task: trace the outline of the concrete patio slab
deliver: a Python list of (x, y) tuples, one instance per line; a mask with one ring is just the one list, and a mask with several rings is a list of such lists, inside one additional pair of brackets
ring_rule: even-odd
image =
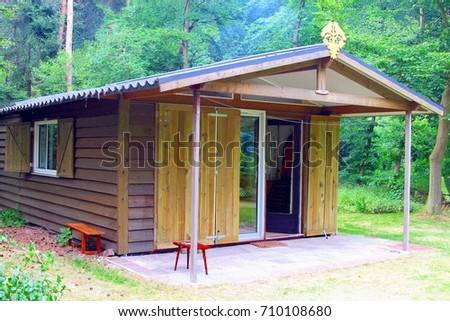
[[(209, 275), (205, 275), (203, 265), (202, 256), (198, 254), (198, 285), (210, 285), (224, 283), (241, 283), (320, 270), (354, 266), (402, 257), (413, 251), (429, 250), (429, 248), (411, 246), (410, 252), (402, 252), (401, 243), (388, 240), (352, 235), (337, 235), (327, 238), (323, 237), (286, 240), (279, 241), (288, 246), (263, 248), (249, 244), (214, 248), (207, 251), (207, 258)], [(141, 276), (174, 285), (191, 285), (189, 272), (186, 268), (186, 255), (181, 255), (177, 270), (173, 270), (176, 252), (158, 254), (135, 256), (111, 257), (106, 260), (111, 263)]]

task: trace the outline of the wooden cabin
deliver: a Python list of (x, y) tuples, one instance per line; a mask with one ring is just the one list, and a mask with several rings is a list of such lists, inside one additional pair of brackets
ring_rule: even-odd
[[(286, 237), (306, 237), (336, 233), (336, 208), (338, 184), (339, 126), (340, 117), (434, 112), (442, 116), (443, 108), (344, 51), (332, 57), (326, 45), (320, 44), (251, 56), (107, 85), (102, 87), (25, 100), (0, 109), (0, 208), (19, 208), (29, 222), (57, 230), (68, 222), (84, 222), (105, 231), (102, 241), (103, 248), (111, 248), (119, 254), (150, 252), (171, 247), (173, 241), (191, 238), (192, 169), (197, 166), (200, 172), (199, 186), (198, 239), (208, 244), (226, 244)], [(198, 102), (200, 106), (200, 162), (192, 163), (193, 105)]]

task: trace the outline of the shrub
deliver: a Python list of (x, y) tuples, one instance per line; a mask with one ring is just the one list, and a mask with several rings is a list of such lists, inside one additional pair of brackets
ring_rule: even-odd
[(66, 287), (62, 282), (62, 279), (58, 276), (55, 282), (50, 280), (48, 276), (44, 274), (32, 274), (20, 268), (16, 268), (10, 275), (6, 275), (0, 267), (0, 301), (56, 301), (60, 299)]
[(23, 226), (26, 222), (24, 218), (22, 213), (20, 212), (18, 208), (14, 209), (9, 208), (5, 210), (0, 210), (0, 226), (7, 227), (19, 227)]
[(4, 269), (0, 265), (0, 301), (55, 301), (61, 299), (66, 287), (63, 283), (61, 277), (57, 275), (56, 280), (51, 280), (47, 274), (45, 273), (55, 261), (54, 253), (48, 252), (40, 252), (35, 247), (33, 242), (29, 246), (22, 248), (25, 252), (21, 257), (16, 260), (17, 262), (16, 266), (13, 270), (9, 269)]
[(72, 232), (70, 228), (64, 227), (62, 228), (60, 228), (60, 232), (58, 235), (56, 240), (58, 244), (64, 246), (68, 245), (68, 243), (72, 238)]
[[(372, 214), (395, 213), (402, 212), (404, 207), (403, 197), (399, 195), (398, 191), (383, 190), (378, 188), (372, 188), (359, 186), (355, 187), (349, 187), (344, 185), (340, 187), (338, 198), (338, 211), (341, 213), (355, 213)], [(422, 204), (411, 200), (411, 212), (417, 212), (424, 208)]]

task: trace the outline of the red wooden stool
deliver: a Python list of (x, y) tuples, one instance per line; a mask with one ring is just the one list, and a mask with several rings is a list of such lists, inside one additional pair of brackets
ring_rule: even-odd
[[(172, 243), (177, 246), (177, 252), (174, 270), (178, 269), (177, 268), (179, 256), (182, 248), (185, 248), (187, 251), (187, 269), (189, 269), (189, 259), (191, 244), (189, 241), (177, 241)], [(200, 243), (197, 244), (197, 249), (202, 251), (205, 270), (205, 273), (208, 274), (207, 263), (206, 254), (206, 250), (211, 248), (209, 247), (211, 246)]]

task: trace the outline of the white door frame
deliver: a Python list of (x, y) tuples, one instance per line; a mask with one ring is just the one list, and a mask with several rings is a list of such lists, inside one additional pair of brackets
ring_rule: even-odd
[(257, 178), (258, 180), (257, 193), (258, 197), (256, 206), (257, 216), (256, 233), (239, 234), (239, 241), (246, 241), (264, 239), (265, 231), (265, 186), (266, 188), (265, 179), (265, 145), (266, 123), (266, 112), (261, 110), (241, 110), (241, 117), (249, 116), (252, 117), (256, 117), (259, 119), (258, 140), (258, 157), (259, 155), (258, 164), (258, 174)]

